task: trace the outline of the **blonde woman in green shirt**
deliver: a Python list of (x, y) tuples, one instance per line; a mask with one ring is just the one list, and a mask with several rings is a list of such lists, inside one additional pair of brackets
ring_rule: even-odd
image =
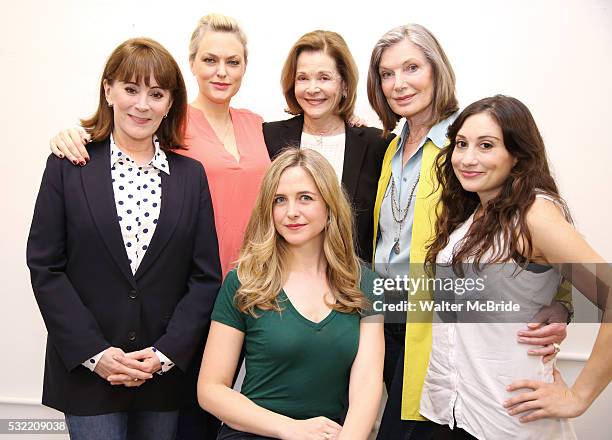
[[(317, 152), (307, 149), (289, 149), (277, 157), (266, 174), (247, 229), (237, 268), (228, 274), (215, 304), (210, 331), (199, 375), (198, 396), (201, 406), (224, 422), (218, 439), (366, 439), (372, 430), (381, 398), (384, 343), (382, 316), (373, 313), (377, 299), (372, 295), (375, 274), (362, 266), (355, 254), (353, 235), (353, 216), (331, 165)], [(231, 387), (243, 343), (245, 348), (246, 374), (241, 393), (234, 391)]]

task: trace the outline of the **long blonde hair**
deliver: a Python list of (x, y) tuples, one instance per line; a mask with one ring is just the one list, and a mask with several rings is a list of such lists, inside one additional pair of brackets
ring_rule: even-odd
[(335, 310), (347, 313), (359, 312), (370, 305), (359, 288), (361, 272), (359, 260), (355, 253), (353, 215), (347, 198), (339, 184), (338, 178), (329, 162), (321, 155), (313, 150), (290, 148), (280, 154), (273, 162), (264, 177), (258, 197), (247, 227), (237, 266), (237, 274), (241, 284), (235, 296), (235, 302), (238, 309), (257, 317), (256, 309), (282, 311), (276, 298), (287, 278), (289, 251), (286, 241), (275, 229), (272, 212), (274, 200), (282, 173), (288, 168), (300, 167), (311, 176), (327, 207), (328, 217), (324, 232), (323, 248), (327, 266), (327, 278), (335, 303), (329, 305)]

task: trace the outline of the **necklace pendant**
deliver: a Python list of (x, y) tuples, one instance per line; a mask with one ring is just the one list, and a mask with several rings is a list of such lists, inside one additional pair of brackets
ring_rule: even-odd
[(399, 239), (396, 239), (395, 243), (392, 248), (394, 253), (397, 255), (399, 255), (400, 251), (400, 248)]

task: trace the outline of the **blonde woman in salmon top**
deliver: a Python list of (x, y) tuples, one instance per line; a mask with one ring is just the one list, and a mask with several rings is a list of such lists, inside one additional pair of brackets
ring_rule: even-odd
[[(231, 98), (239, 91), (246, 68), (248, 56), (246, 36), (235, 19), (219, 14), (210, 14), (201, 18), (192, 34), (189, 46), (190, 68), (198, 83), (198, 95), (188, 108), (188, 120), (186, 128), (186, 141), (188, 148), (180, 153), (198, 160), (204, 165), (208, 178), (213, 204), (223, 276), (231, 269), (237, 257), (247, 223), (258, 192), (261, 180), (270, 163), (262, 132), (263, 119), (259, 115), (244, 109), (237, 109), (230, 107)], [(90, 158), (84, 145), (89, 139), (88, 135), (79, 129), (72, 129), (59, 132), (50, 142), (52, 152), (60, 157), (66, 157), (76, 165), (84, 166)]]
[(246, 36), (233, 18), (212, 14), (201, 19), (191, 38), (189, 53), (191, 71), (198, 81), (199, 93), (188, 109), (187, 142), (190, 147), (185, 154), (202, 162), (209, 176), (223, 274), (225, 276), (237, 258), (249, 217), (256, 198), (262, 178), (270, 163), (262, 132), (263, 118), (247, 110), (230, 108), (230, 100), (238, 92), (247, 64)]
[[(199, 161), (205, 166), (211, 195), (216, 229), (219, 245), (219, 254), (224, 278), (237, 258), (249, 217), (257, 196), (262, 178), (270, 163), (262, 132), (262, 117), (247, 110), (229, 107), (232, 97), (239, 91), (246, 68), (248, 56), (245, 35), (234, 18), (218, 14), (210, 14), (200, 19), (192, 34), (189, 47), (190, 68), (198, 83), (198, 95), (189, 106), (185, 140), (188, 148), (179, 152)], [(182, 439), (214, 438), (219, 425), (218, 421), (204, 413), (196, 403), (196, 383), (199, 366), (195, 362), (190, 372), (191, 378), (189, 385), (183, 392), (190, 396), (192, 407), (181, 410), (177, 438)], [(90, 138), (79, 129), (69, 129), (60, 133), (51, 140), (51, 150), (59, 157), (65, 157), (77, 165), (85, 166), (90, 157), (84, 146)], [(203, 334), (195, 358), (201, 358), (206, 335)]]

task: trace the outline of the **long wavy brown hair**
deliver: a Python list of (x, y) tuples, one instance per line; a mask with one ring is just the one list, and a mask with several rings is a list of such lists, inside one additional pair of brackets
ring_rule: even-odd
[(500, 126), (505, 147), (516, 162), (499, 194), (482, 208), (482, 214), (475, 219), (467, 234), (453, 252), (452, 266), (456, 274), (463, 275), (462, 262), (473, 261), (477, 271), (483, 257), (487, 252), (487, 263), (499, 263), (513, 260), (522, 267), (529, 262), (533, 252), (532, 239), (526, 221), (526, 213), (534, 202), (536, 194), (540, 193), (552, 198), (570, 221), (569, 210), (560, 195), (549, 168), (544, 143), (531, 112), (522, 102), (509, 96), (497, 95), (473, 103), (463, 110), (448, 130), (449, 145), (441, 151), (436, 161), (435, 171), (438, 183), (442, 188), (438, 209), (435, 238), (429, 246), (425, 262), (429, 272), (433, 272), (438, 253), (447, 246), (450, 234), (470, 217), (480, 203), (478, 195), (463, 188), (455, 174), (451, 161), (458, 132), (469, 117), (484, 112), (488, 113)]
[(361, 311), (370, 305), (360, 289), (361, 268), (359, 260), (355, 253), (353, 216), (348, 200), (330, 163), (321, 155), (313, 150), (290, 148), (280, 154), (272, 163), (263, 179), (260, 191), (248, 224), (237, 264), (237, 274), (241, 285), (235, 296), (235, 304), (239, 310), (257, 317), (256, 309), (282, 311), (276, 298), (287, 278), (289, 251), (288, 245), (282, 236), (275, 229), (273, 218), (273, 204), (281, 176), (286, 169), (299, 166), (311, 176), (326, 205), (328, 214), (327, 224), (324, 230), (323, 250), (327, 264), (327, 278), (335, 303), (328, 305), (339, 312), (354, 313)]

